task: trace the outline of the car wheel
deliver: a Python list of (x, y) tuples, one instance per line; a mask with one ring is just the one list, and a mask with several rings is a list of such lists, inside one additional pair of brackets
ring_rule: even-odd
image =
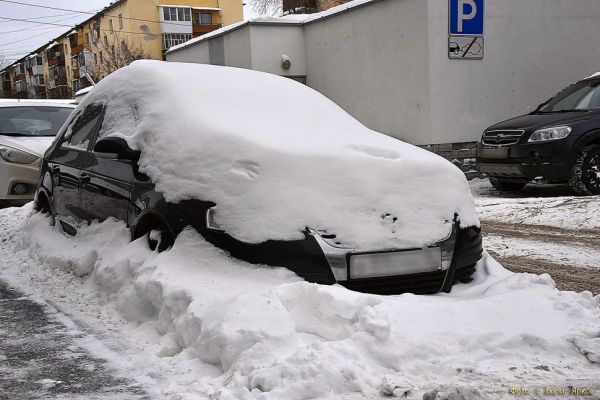
[(600, 195), (600, 146), (595, 146), (588, 146), (582, 149), (577, 158), (570, 172), (569, 179), (569, 186), (578, 195)]
[(54, 213), (53, 213), (48, 200), (45, 195), (39, 195), (37, 200), (35, 203), (34, 209), (40, 213), (47, 215), (49, 219), (50, 226), (55, 226), (56, 222), (56, 219)]
[(160, 225), (155, 227), (146, 233), (145, 237), (146, 237), (149, 248), (153, 251), (158, 250), (158, 252), (162, 252), (172, 247), (174, 243), (174, 239), (172, 235), (168, 229), (164, 225)]
[(500, 191), (518, 191), (524, 188), (527, 184), (527, 182), (520, 182), (506, 181), (499, 178), (494, 177), (490, 177), (489, 180), (494, 188)]

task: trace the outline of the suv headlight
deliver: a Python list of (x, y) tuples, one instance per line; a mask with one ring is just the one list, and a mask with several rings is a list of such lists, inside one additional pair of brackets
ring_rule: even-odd
[(558, 140), (566, 138), (572, 132), (572, 128), (568, 126), (559, 126), (557, 127), (553, 127), (541, 129), (534, 132), (529, 139), (528, 142), (542, 142), (547, 141)]
[(36, 161), (39, 157), (35, 155), (13, 148), (4, 146), (0, 146), (0, 155), (6, 162), (20, 164), (30, 164)]

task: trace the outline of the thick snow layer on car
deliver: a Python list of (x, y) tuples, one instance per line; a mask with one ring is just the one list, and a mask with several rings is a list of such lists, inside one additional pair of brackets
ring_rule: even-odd
[(302, 238), (305, 228), (324, 229), (337, 236), (342, 245), (358, 248), (410, 247), (431, 244), (449, 235), (452, 218), (458, 213), (462, 227), (479, 224), (467, 182), (462, 172), (442, 158), (424, 150), (368, 129), (322, 95), (292, 80), (261, 72), (217, 66), (149, 61), (139, 61), (104, 78), (85, 99), (81, 105), (104, 101), (108, 107), (100, 135), (124, 136), (133, 147), (141, 150), (140, 169), (151, 177), (157, 188), (171, 202), (192, 198), (214, 201), (217, 205), (216, 220), (228, 233), (241, 240), (258, 243), (271, 238), (285, 240)]
[[(99, 308), (111, 315), (117, 312), (137, 326), (110, 324), (111, 334), (129, 338), (137, 347), (119, 349), (122, 355), (118, 362), (130, 369), (130, 376), (143, 383), (159, 381), (162, 391), (158, 398), (211, 399), (359, 399), (387, 396), (414, 399), (461, 399), (514, 398), (510, 388), (576, 387), (597, 389), (600, 372), (600, 295), (558, 291), (548, 275), (512, 274), (487, 256), (478, 264), (474, 283), (455, 286), (452, 293), (429, 296), (380, 296), (356, 293), (339, 286), (324, 286), (303, 282), (287, 270), (253, 266), (233, 259), (204, 241), (193, 229), (180, 234), (173, 249), (160, 254), (150, 251), (143, 240), (128, 243), (128, 230), (123, 223), (112, 220), (82, 228), (76, 237), (65, 236), (58, 228), (49, 228), (47, 219), (37, 214), (26, 221), (28, 208), (0, 211), (2, 261), (0, 261), (0, 276), (21, 285), (30, 285), (37, 290), (53, 281), (49, 294), (65, 309), (78, 310), (91, 298), (101, 298)], [(79, 282), (64, 271), (85, 276)], [(157, 376), (156, 366), (169, 376)], [(153, 338), (149, 329), (159, 334)]]

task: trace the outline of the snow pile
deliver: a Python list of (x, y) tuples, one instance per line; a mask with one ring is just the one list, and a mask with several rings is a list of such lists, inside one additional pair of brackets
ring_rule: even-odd
[(368, 129), (319, 93), (290, 79), (255, 71), (217, 66), (149, 61), (137, 61), (102, 80), (79, 106), (102, 101), (108, 106), (101, 134), (125, 137), (133, 148), (141, 149), (140, 169), (151, 177), (157, 188), (171, 202), (194, 198), (217, 202), (216, 220), (231, 235), (241, 240), (254, 243), (272, 239), (302, 239), (306, 227), (329, 230), (344, 246), (368, 249), (427, 245), (447, 237), (455, 213), (459, 214), (462, 227), (479, 224), (467, 182), (463, 174), (444, 159), (429, 152)]
[(511, 274), (488, 257), (480, 262), (473, 284), (456, 286), (451, 295), (417, 296), (409, 294), (387, 297), (355, 293), (338, 286), (322, 286), (301, 281), (287, 270), (255, 266), (236, 260), (207, 243), (193, 230), (183, 231), (170, 251), (159, 254), (150, 251), (142, 239), (128, 244), (124, 224), (110, 220), (83, 228), (75, 238), (66, 237), (56, 228), (49, 227), (45, 218), (38, 215), (32, 217), (14, 239), (20, 251), (51, 266), (88, 274), (91, 287), (100, 293), (105, 304), (134, 323), (151, 326), (162, 336), (162, 347), (153, 354), (157, 361), (168, 358), (188, 366), (191, 360), (216, 366), (221, 374), (198, 373), (178, 395), (186, 399), (344, 399), (373, 398), (385, 395), (412, 398), (510, 398), (509, 387), (577, 384), (581, 387), (596, 384), (600, 371), (600, 298), (587, 293), (558, 292), (548, 275)]

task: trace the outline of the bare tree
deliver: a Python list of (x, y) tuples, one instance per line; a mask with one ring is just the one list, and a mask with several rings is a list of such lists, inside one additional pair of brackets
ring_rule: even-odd
[(10, 64), (9, 60), (7, 60), (3, 53), (0, 53), (0, 71), (2, 70)]
[(260, 15), (280, 16), (283, 12), (283, 0), (252, 0), (252, 7), (255, 12)]
[(134, 60), (147, 59), (151, 57), (142, 50), (134, 46), (126, 39), (120, 40), (118, 36), (114, 41), (113, 44), (107, 47), (105, 46), (101, 57), (94, 66), (93, 69), (94, 77), (99, 80), (113, 72), (132, 63)]

